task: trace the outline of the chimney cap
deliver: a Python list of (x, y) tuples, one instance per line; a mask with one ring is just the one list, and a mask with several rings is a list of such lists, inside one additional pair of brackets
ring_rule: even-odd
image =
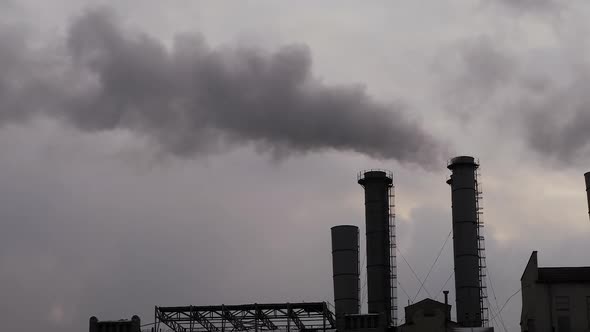
[(368, 170), (360, 171), (357, 175), (357, 179), (359, 184), (364, 185), (365, 182), (372, 181), (379, 182), (384, 181), (390, 185), (393, 183), (393, 172), (389, 170), (381, 169), (370, 169)]
[(447, 168), (452, 170), (455, 166), (462, 165), (470, 165), (475, 167), (475, 168), (479, 167), (479, 160), (471, 156), (458, 156), (453, 158), (452, 158), (448, 161)]

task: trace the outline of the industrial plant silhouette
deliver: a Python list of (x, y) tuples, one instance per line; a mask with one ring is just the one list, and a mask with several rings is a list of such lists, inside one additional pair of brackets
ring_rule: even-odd
[[(367, 298), (368, 313), (361, 313), (360, 287), (359, 228), (355, 225), (338, 225), (331, 228), (334, 306), (325, 301), (298, 303), (261, 303), (230, 305), (155, 307), (153, 323), (143, 325), (144, 331), (205, 332), (272, 331), (315, 331), (336, 330), (341, 332), (388, 331), (410, 332), (419, 331), (494, 331), (489, 322), (501, 313), (502, 307), (492, 313), (487, 295), (486, 268), (481, 201), (481, 186), (479, 180), (479, 161), (472, 156), (458, 156), (450, 160), (447, 166), (452, 173), (447, 182), (450, 186), (452, 203), (452, 223), (456, 310), (456, 321), (451, 321), (451, 309), (446, 290), (444, 303), (428, 298), (405, 307), (402, 325), (398, 313), (394, 178), (391, 171), (375, 169), (360, 172), (356, 180), (364, 188), (365, 206)], [(566, 332), (590, 330), (590, 267), (538, 268), (536, 250), (531, 256), (521, 279), (523, 304), (520, 323), (522, 332)], [(140, 332), (142, 328), (139, 317), (135, 316), (130, 320), (100, 321), (94, 315), (90, 320), (90, 332)], [(584, 175), (590, 214), (590, 171)]]

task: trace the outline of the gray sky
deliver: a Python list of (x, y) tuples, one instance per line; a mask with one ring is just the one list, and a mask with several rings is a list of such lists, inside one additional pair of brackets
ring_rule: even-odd
[[(519, 279), (532, 250), (539, 250), (541, 266), (589, 265), (586, 244), (590, 231), (582, 174), (589, 169), (590, 100), (585, 89), (590, 83), (587, 36), (590, 6), (583, 1), (500, 1), (480, 0), (292, 2), (260, 1), (120, 1), (116, 4), (89, 0), (23, 1), (0, 0), (0, 154), (0, 286), (0, 317), (8, 330), (81, 331), (92, 314), (102, 319), (127, 318), (137, 314), (150, 323), (154, 305), (197, 305), (257, 302), (332, 301), (329, 227), (339, 224), (364, 224), (362, 189), (356, 182), (356, 171), (367, 168), (389, 168), (395, 173), (399, 249), (421, 278), (425, 276), (450, 231), (450, 197), (445, 159), (458, 154), (473, 154), (481, 159), (488, 263), (495, 295), (489, 294), (495, 312), (520, 286)], [(438, 297), (452, 270), (450, 240), (422, 291), (403, 259), (398, 259), (400, 283), (411, 298)], [(506, 304), (501, 317), (508, 331), (519, 329), (520, 294)], [(409, 300), (400, 288), (400, 308)], [(452, 278), (446, 285), (454, 299)], [(493, 324), (503, 332), (498, 316)]]

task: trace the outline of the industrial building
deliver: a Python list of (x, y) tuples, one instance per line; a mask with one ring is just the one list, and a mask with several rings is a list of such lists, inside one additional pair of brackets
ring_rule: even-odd
[[(539, 267), (537, 251), (533, 251), (526, 266), (521, 279), (522, 306), (520, 323), (522, 332), (559, 332), (590, 331), (590, 266), (584, 267)], [(590, 217), (590, 171), (584, 174)]]
[[(452, 173), (447, 181), (451, 190), (453, 249), (453, 259), (455, 280), (456, 322), (451, 320), (452, 303), (448, 303), (448, 291), (445, 291), (445, 303), (426, 298), (404, 308), (404, 323), (398, 325), (396, 235), (393, 173), (385, 170), (369, 170), (358, 173), (357, 182), (364, 188), (366, 266), (360, 267), (360, 233), (358, 225), (337, 225), (331, 228), (334, 307), (326, 302), (282, 303), (260, 303), (233, 305), (156, 307), (151, 331), (198, 332), (277, 331), (300, 331), (379, 332), (392, 331), (407, 332), (490, 331), (487, 305), (485, 255), (478, 160), (470, 156), (459, 156), (450, 160), (447, 167)], [(533, 252), (521, 280), (523, 304), (521, 319), (522, 331), (532, 332), (539, 331), (555, 332), (590, 331), (590, 267), (564, 268), (538, 268), (537, 253)], [(137, 332), (140, 328), (139, 318), (135, 316), (129, 321), (99, 322), (94, 316), (90, 320), (90, 332)], [(367, 313), (361, 313), (360, 279), (361, 268), (366, 268), (367, 284)], [(590, 172), (585, 175), (590, 216)]]
[[(457, 322), (451, 321), (451, 308), (445, 292), (445, 304), (428, 298), (405, 307), (404, 323), (398, 326), (396, 240), (393, 172), (375, 169), (359, 172), (357, 182), (364, 188), (366, 264), (368, 313), (361, 313), (360, 288), (360, 242), (359, 227), (355, 225), (338, 225), (331, 228), (334, 299), (334, 312), (327, 302), (295, 303), (284, 303), (200, 306), (155, 307), (152, 331), (159, 331), (164, 328), (177, 332), (222, 332), (271, 330), (300, 331), (336, 330), (343, 332), (370, 331), (374, 332), (397, 331), (491, 331), (487, 326), (487, 313), (485, 305), (485, 258), (483, 244), (481, 213), (479, 202), (481, 192), (478, 182), (478, 162), (474, 157), (460, 156), (450, 160), (447, 166), (452, 173), (447, 183), (451, 186), (452, 216)], [(94, 316), (91, 320), (91, 332), (105, 332), (111, 330), (98, 330)]]
[(450, 320), (451, 305), (428, 299), (412, 304), (405, 308), (405, 323), (398, 326), (396, 246), (393, 173), (383, 170), (370, 170), (362, 172), (358, 175), (358, 183), (364, 188), (365, 200), (366, 257), (368, 305), (368, 313), (364, 314), (360, 313), (359, 290), (360, 274), (359, 259), (359, 228), (352, 225), (334, 226), (332, 232), (333, 276), (336, 326), (339, 331), (460, 331), (464, 329), (471, 331), (493, 331), (487, 325), (488, 321), (487, 317), (485, 281), (485, 255), (483, 240), (480, 200), (481, 190), (478, 181), (478, 172), (479, 164), (475, 158), (468, 156), (460, 156), (450, 160), (447, 166), (452, 174), (447, 182), (451, 189), (453, 237), (457, 323)]
[(522, 298), (521, 325), (521, 332), (559, 332), (590, 331), (590, 267), (538, 267), (537, 251), (534, 251), (531, 255), (521, 279)]
[(90, 318), (89, 323), (89, 332), (141, 332), (141, 322), (139, 317), (135, 315), (129, 320), (105, 321), (100, 321), (94, 316)]
[(459, 327), (457, 323), (451, 321), (451, 305), (448, 304), (448, 297), (445, 295), (445, 304), (431, 299), (425, 299), (416, 303), (409, 305), (405, 308), (405, 323), (398, 327), (398, 332), (443, 331), (449, 331), (449, 329)]

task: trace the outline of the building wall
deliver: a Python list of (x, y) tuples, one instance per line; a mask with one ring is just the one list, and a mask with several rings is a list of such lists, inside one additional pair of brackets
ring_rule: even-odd
[(140, 332), (141, 322), (139, 316), (133, 316), (130, 320), (108, 321), (99, 321), (96, 317), (92, 316), (89, 321), (89, 332)]
[(345, 328), (337, 330), (344, 332), (384, 332), (388, 331), (387, 318), (384, 312), (380, 314), (367, 314), (345, 315), (341, 318), (344, 320), (343, 327)]
[(566, 332), (563, 323), (569, 322), (569, 332), (590, 332), (590, 283), (542, 283), (538, 282), (536, 251), (531, 257), (521, 280), (522, 294), (521, 331), (525, 332)]
[(548, 297), (545, 302), (551, 301), (550, 305), (551, 309), (552, 326), (554, 326), (556, 332), (565, 332), (560, 330), (560, 321), (566, 320), (569, 321), (570, 331), (590, 331), (590, 318), (589, 316), (587, 298), (590, 298), (590, 284), (553, 284), (549, 285), (544, 285)]
[(446, 316), (443, 310), (436, 309), (426, 313), (424, 309), (421, 309), (414, 312), (411, 319), (412, 323), (410, 324), (405, 324), (399, 327), (398, 332), (421, 332), (425, 331), (438, 332), (445, 332), (449, 330), (446, 327)]

